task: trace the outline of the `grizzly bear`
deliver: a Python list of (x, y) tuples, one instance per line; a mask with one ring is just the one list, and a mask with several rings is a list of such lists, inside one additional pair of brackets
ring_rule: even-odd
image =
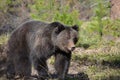
[(48, 67), (46, 62), (48, 58), (50, 58), (52, 55), (55, 56), (55, 68), (58, 75), (59, 80), (64, 80), (69, 68), (71, 56), (71, 52), (75, 49), (75, 45), (78, 39), (78, 26), (76, 25), (72, 26), (68, 26), (64, 25), (59, 22), (45, 23), (46, 22), (36, 21), (29, 21), (22, 24), (16, 29), (14, 30), (9, 39), (8, 42), (7, 59), (8, 57), (7, 76), (9, 78), (13, 78), (14, 76), (18, 76), (22, 77), (27, 76), (36, 76), (41, 79), (42, 78), (47, 78), (45, 77), (49, 75), (47, 74), (48, 70)]

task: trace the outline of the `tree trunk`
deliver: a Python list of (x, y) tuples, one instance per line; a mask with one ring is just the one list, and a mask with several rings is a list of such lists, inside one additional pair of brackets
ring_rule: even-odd
[(111, 19), (120, 19), (120, 0), (110, 0), (111, 5), (110, 14)]

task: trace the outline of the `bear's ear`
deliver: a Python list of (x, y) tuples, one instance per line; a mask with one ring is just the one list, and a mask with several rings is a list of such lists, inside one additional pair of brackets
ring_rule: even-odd
[(65, 27), (63, 26), (57, 26), (55, 29), (55, 33), (59, 34), (59, 33), (65, 29)]
[(50, 24), (55, 27), (57, 27), (55, 29), (55, 33), (59, 34), (61, 31), (65, 29), (65, 26), (62, 24), (58, 22), (54, 22)]
[(79, 29), (78, 25), (75, 25), (71, 27), (73, 28), (73, 29), (77, 31), (79, 30)]

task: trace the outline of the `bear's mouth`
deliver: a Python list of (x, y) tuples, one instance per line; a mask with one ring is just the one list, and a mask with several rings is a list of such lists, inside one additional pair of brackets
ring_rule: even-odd
[(71, 51), (74, 51), (75, 49), (75, 47), (73, 47), (72, 46)]

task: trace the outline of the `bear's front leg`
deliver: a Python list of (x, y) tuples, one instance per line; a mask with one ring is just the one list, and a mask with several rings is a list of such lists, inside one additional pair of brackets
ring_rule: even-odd
[(57, 72), (59, 80), (65, 80), (65, 76), (67, 75), (70, 63), (71, 55), (72, 54), (63, 55), (65, 54), (56, 54), (55, 57), (55, 68)]

